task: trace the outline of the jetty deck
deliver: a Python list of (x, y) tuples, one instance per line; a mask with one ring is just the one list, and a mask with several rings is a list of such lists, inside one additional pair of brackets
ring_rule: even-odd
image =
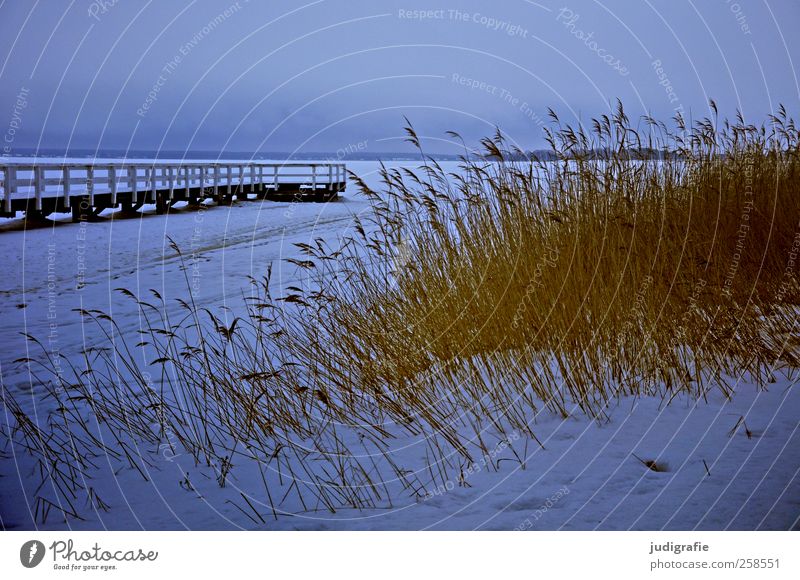
[(95, 162), (89, 164), (50, 162), (22, 163), (6, 163), (0, 166), (0, 216), (13, 217), (18, 212), (25, 212), (26, 216), (46, 216), (52, 213), (72, 213), (74, 222), (89, 219), (108, 207), (133, 211), (147, 204), (155, 204), (157, 213), (164, 213), (173, 204), (184, 201), (194, 205), (210, 199), (222, 205), (232, 203), (234, 199), (262, 199), (324, 202), (335, 199), (346, 188), (346, 167), (344, 163), (209, 162), (186, 161), (176, 162)]

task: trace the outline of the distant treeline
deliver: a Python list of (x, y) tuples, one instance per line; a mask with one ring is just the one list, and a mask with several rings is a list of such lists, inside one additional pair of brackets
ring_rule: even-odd
[[(10, 158), (20, 157), (107, 159), (178, 159), (197, 160), (295, 160), (299, 161), (318, 160), (335, 162), (344, 161), (423, 161), (423, 155), (419, 153), (391, 152), (370, 152), (358, 151), (346, 154), (326, 152), (293, 153), (285, 152), (250, 152), (238, 151), (226, 152), (197, 150), (191, 151), (165, 150), (132, 150), (46, 149), (18, 148)], [(581, 157), (595, 159), (605, 159), (624, 155), (631, 159), (645, 159), (654, 160), (666, 158), (673, 153), (651, 148), (627, 149), (622, 152), (603, 148), (586, 151), (572, 150), (571, 158)], [(502, 158), (509, 161), (522, 161), (526, 160), (553, 161), (566, 158), (562, 152), (557, 153), (549, 149), (539, 149), (530, 151), (509, 150), (502, 153)], [(433, 153), (424, 155), (424, 158), (442, 161), (458, 161), (463, 159), (463, 154), (451, 154)], [(489, 156), (484, 153), (471, 153), (473, 159), (497, 160), (497, 156)]]
[(550, 161), (573, 158), (585, 158), (597, 160), (608, 159), (619, 159), (623, 157), (627, 159), (642, 160), (661, 160), (669, 158), (675, 158), (675, 153), (668, 151), (651, 148), (639, 148), (619, 150), (614, 150), (607, 148), (599, 148), (588, 150), (573, 150), (569, 153), (558, 152), (548, 149), (543, 149), (525, 152), (513, 151), (503, 152), (503, 159), (519, 161), (529, 160)]

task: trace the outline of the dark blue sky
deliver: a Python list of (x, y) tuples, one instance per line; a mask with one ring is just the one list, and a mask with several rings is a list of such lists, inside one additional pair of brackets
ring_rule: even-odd
[(314, 2), (198, 0), (191, 3), (135, 0), (5, 1), (0, 6), (0, 130), (10, 151), (21, 147), (254, 151), (331, 151), (356, 148), (368, 153), (402, 150), (403, 114), (426, 136), (430, 151), (448, 151), (445, 131), (452, 128), (472, 141), (500, 126), (520, 147), (542, 147), (541, 127), (549, 106), (567, 118), (587, 118), (607, 111), (610, 102), (620, 97), (633, 117), (646, 112), (668, 119), (679, 108), (697, 118), (708, 113), (707, 98), (715, 98), (726, 115), (740, 108), (750, 120), (760, 121), (782, 101), (797, 114), (800, 92), (798, 81), (800, 4), (796, 0), (750, 1), (646, 0), (642, 2), (573, 0), (448, 1), (321, 0)]

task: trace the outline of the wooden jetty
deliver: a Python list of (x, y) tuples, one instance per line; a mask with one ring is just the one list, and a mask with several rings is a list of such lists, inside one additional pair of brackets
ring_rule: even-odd
[(209, 198), (220, 204), (230, 204), (235, 199), (249, 199), (252, 194), (257, 199), (312, 201), (322, 202), (336, 199), (346, 186), (346, 168), (344, 163), (206, 162), (191, 161), (169, 162), (100, 162), (96, 161), (90, 164), (49, 162), (21, 163), (6, 163), (0, 166), (0, 216), (12, 217), (21, 210), (27, 217), (72, 212), (73, 221), (89, 220), (104, 209), (111, 208), (134, 211), (146, 204), (155, 204), (157, 213), (164, 213), (172, 205), (182, 200), (196, 205)]

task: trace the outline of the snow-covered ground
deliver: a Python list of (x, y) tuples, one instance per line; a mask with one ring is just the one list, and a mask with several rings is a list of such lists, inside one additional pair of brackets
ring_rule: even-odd
[[(240, 494), (258, 493), (257, 471), (238, 465), (226, 487), (218, 486), (213, 473), (197, 467), (187, 455), (156, 453), (146, 482), (135, 472), (102, 465), (91, 485), (111, 508), (100, 512), (80, 504), (85, 521), (49, 519), (44, 526), (33, 522), (31, 493), (37, 482), (29, 460), (11, 445), (1, 449), (10, 457), (0, 460), (0, 523), (4, 528), (149, 529), (534, 529), (787, 529), (800, 527), (800, 393), (793, 377), (777, 376), (761, 393), (750, 383), (739, 384), (731, 402), (716, 393), (701, 403), (678, 398), (666, 407), (656, 398), (621, 399), (603, 425), (578, 415), (565, 421), (544, 411), (532, 420), (543, 449), (533, 441), (512, 437), (513, 451), (501, 444), (462, 479), (446, 481), (423, 499), (397, 493), (380, 509), (299, 512), (274, 519), (267, 504), (254, 499), (259, 516), (248, 510)], [(297, 271), (281, 266), (285, 257), (299, 257), (293, 244), (321, 237), (331, 242), (348, 231), (354, 216), (368, 209), (351, 185), (341, 201), (327, 204), (248, 201), (222, 207), (85, 224), (67, 223), (22, 232), (18, 219), (0, 223), (0, 243), (6, 263), (0, 286), (0, 357), (3, 385), (42, 418), (49, 402), (38, 397), (42, 390), (15, 359), (38, 355), (21, 333), (38, 336), (52, 353), (74, 354), (100, 340), (72, 309), (97, 308), (111, 313), (124, 331), (136, 332), (139, 322), (137, 312), (114, 288), (123, 287), (141, 295), (153, 287), (168, 299), (185, 296), (187, 275), (198, 302), (206, 306), (239, 308), (247, 274), (259, 278), (271, 262), (279, 285), (291, 285)], [(423, 469), (425, 447), (411, 437), (391, 442), (399, 458), (409, 467)], [(347, 166), (376, 185), (376, 162), (350, 162)], [(172, 236), (186, 257), (185, 272), (165, 236)], [(663, 471), (650, 470), (636, 457), (662, 465)], [(180, 483), (189, 474), (192, 489)], [(11, 420), (2, 415), (0, 425)]]

